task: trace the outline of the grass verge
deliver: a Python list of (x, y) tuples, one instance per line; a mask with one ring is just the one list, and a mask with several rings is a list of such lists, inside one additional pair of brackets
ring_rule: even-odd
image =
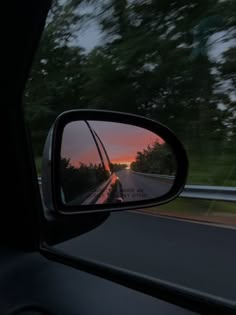
[(142, 212), (154, 215), (159, 215), (177, 217), (183, 219), (195, 220), (200, 221), (211, 223), (220, 224), (231, 226), (236, 226), (236, 203), (232, 202), (212, 201), (208, 200), (184, 198), (181, 197), (165, 205), (139, 210)]

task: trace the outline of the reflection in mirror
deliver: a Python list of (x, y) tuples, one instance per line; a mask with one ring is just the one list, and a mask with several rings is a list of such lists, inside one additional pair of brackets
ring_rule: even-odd
[(176, 163), (174, 154), (168, 144), (160, 137), (151, 131), (132, 125), (120, 123), (101, 121), (76, 121), (68, 124), (64, 129), (61, 147), (61, 155), (60, 174), (62, 201), (67, 205), (77, 205), (112, 204), (122, 202), (128, 202), (144, 200), (160, 197), (169, 192), (174, 182), (176, 171)]

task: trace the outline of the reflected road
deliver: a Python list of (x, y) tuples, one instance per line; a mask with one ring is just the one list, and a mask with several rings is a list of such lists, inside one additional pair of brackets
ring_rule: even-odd
[(157, 197), (162, 196), (168, 192), (171, 188), (173, 184), (173, 180), (163, 179), (164, 178), (153, 177), (156, 175), (148, 174), (139, 174), (134, 172), (129, 169), (125, 169), (116, 173), (119, 178), (122, 186), (123, 198), (124, 202), (130, 201), (134, 201), (148, 199)]

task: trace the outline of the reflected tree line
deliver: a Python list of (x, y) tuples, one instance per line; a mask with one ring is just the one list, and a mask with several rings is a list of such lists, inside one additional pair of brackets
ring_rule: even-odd
[(64, 196), (66, 202), (76, 199), (78, 204), (82, 202), (94, 192), (96, 188), (108, 179), (110, 175), (108, 171), (105, 170), (102, 164), (91, 164), (93, 163), (88, 164), (80, 163), (80, 167), (76, 167), (72, 165), (70, 159), (61, 158), (60, 172), (61, 186)]
[[(86, 164), (81, 162), (79, 166), (75, 166), (71, 164), (71, 160), (67, 158), (61, 158), (60, 167), (60, 179), (63, 196), (65, 202), (76, 200), (76, 203), (80, 204), (82, 202), (98, 189), (100, 185), (104, 183), (110, 178), (111, 174), (107, 169), (106, 171), (104, 167), (101, 163), (97, 164), (90, 163)], [(128, 164), (111, 163), (110, 168), (111, 172), (117, 172), (122, 170), (126, 168)], [(114, 183), (114, 193), (111, 192), (109, 198), (106, 202), (111, 202), (114, 194), (117, 183)]]
[(145, 173), (156, 174), (175, 175), (176, 169), (176, 162), (172, 152), (169, 148), (167, 144), (160, 144), (156, 141), (154, 144), (149, 146), (141, 152), (137, 153), (135, 161), (131, 163), (130, 167), (133, 171)]
[[(64, 196), (65, 202), (74, 201), (78, 204), (82, 203), (87, 198), (94, 192), (99, 192), (101, 185), (109, 179), (112, 173), (116, 173), (119, 177), (119, 171), (126, 169), (129, 165), (122, 163), (110, 163), (110, 168), (111, 172), (107, 171), (102, 164), (82, 163), (78, 166), (72, 165), (70, 159), (61, 158), (60, 171), (60, 176), (61, 186)], [(135, 160), (130, 165), (131, 170), (137, 172), (154, 174), (175, 175), (176, 167), (176, 163), (172, 152), (166, 143), (162, 144), (156, 142), (151, 145), (149, 145), (141, 152), (137, 152)], [(108, 201), (112, 203), (115, 195), (118, 183), (117, 178), (113, 185)]]
[[(202, 183), (209, 180), (211, 184), (235, 184), (236, 180), (235, 158), (236, 152), (236, 99), (235, 95), (236, 85), (236, 0), (230, 0), (152, 0), (148, 1), (136, 0), (104, 0), (71, 0), (63, 1), (55, 0), (49, 16), (39, 50), (35, 58), (31, 74), (25, 94), (26, 116), (31, 125), (36, 155), (41, 157), (44, 140), (51, 124), (60, 112), (74, 108), (91, 108), (123, 111), (143, 115), (160, 121), (172, 128), (184, 143), (188, 151), (192, 167), (193, 181)], [(86, 51), (77, 41), (78, 35), (91, 23), (102, 33), (101, 44)], [(220, 55), (219, 44), (223, 44), (225, 48)], [(203, 175), (208, 172), (208, 177)]]

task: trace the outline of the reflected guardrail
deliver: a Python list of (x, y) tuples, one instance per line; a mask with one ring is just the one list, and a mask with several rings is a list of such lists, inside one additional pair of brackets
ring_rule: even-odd
[(162, 179), (174, 180), (175, 176), (166, 175), (160, 174), (153, 174), (138, 172), (132, 170), (131, 172), (135, 174), (144, 176), (149, 177), (157, 178)]
[[(179, 195), (184, 198), (203, 199), (214, 200), (225, 201), (236, 202), (236, 187), (217, 186), (199, 185), (185, 185), (183, 192)], [(39, 185), (43, 184), (42, 183), (42, 179), (39, 175), (38, 180)], [(167, 175), (162, 175), (165, 176)]]

